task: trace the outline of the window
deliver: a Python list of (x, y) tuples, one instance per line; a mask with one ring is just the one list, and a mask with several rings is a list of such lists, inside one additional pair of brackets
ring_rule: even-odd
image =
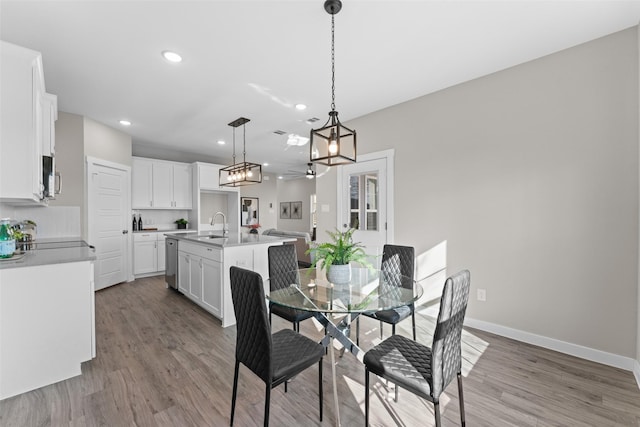
[(365, 173), (357, 175), (350, 175), (349, 179), (350, 189), (350, 227), (358, 230), (375, 231), (379, 230), (378, 203), (379, 196), (378, 191), (378, 174)]

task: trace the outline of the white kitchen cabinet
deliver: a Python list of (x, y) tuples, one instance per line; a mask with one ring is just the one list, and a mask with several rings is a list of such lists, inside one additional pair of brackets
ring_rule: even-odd
[(192, 209), (192, 168), (189, 164), (133, 157), (132, 188), (132, 209), (147, 209), (151, 208), (162, 209)]
[(221, 187), (219, 184), (219, 170), (225, 166), (221, 165), (197, 162), (195, 165), (197, 171), (194, 175), (196, 179), (195, 188), (206, 191), (230, 191), (239, 192), (239, 187)]
[(132, 162), (132, 209), (151, 208), (153, 205), (153, 161), (146, 159), (133, 157)]
[(187, 297), (217, 317), (222, 318), (223, 291), (222, 263), (223, 254), (222, 250), (208, 245), (200, 245), (180, 240), (178, 244), (179, 255), (178, 278), (178, 289)]
[(191, 270), (190, 263), (191, 259), (189, 253), (179, 251), (178, 256), (178, 290), (185, 295), (189, 295), (191, 276)]
[(166, 236), (162, 233), (158, 233), (157, 240), (157, 272), (164, 272), (166, 268), (166, 247), (165, 249), (166, 241)]
[(223, 299), (222, 280), (223, 276), (222, 269), (222, 262), (210, 259), (204, 258), (202, 260), (203, 278), (203, 284), (202, 303), (205, 308), (218, 318), (222, 318), (222, 303)]
[(134, 243), (134, 275), (147, 275), (161, 273), (165, 271), (165, 236), (161, 233), (134, 233), (133, 237)]
[(45, 93), (40, 96), (40, 105), (42, 112), (42, 131), (41, 135), (42, 143), (42, 155), (47, 156), (55, 156), (55, 123), (58, 117), (57, 104), (57, 96), (51, 94)]
[(0, 376), (0, 400), (61, 381), (81, 374), (81, 364), (95, 357), (95, 315), (94, 266), (92, 261), (74, 262), (5, 269), (0, 270)]
[(40, 53), (5, 42), (0, 43), (0, 103), (2, 107), (0, 114), (0, 176), (0, 202), (12, 204), (29, 204), (40, 203), (43, 195), (42, 176), (42, 132), (43, 114), (39, 98), (45, 93), (42, 62)]

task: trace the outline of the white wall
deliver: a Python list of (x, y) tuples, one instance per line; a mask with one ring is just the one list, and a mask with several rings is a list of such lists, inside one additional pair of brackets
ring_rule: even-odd
[[(374, 152), (395, 147), (395, 242), (415, 246), (419, 255), (446, 241), (448, 274), (468, 267), (472, 275), (472, 292), (467, 317), (629, 358), (637, 358), (638, 322), (638, 202), (639, 198), (638, 107), (638, 40), (637, 27), (350, 121), (347, 126), (357, 129), (360, 152)], [(318, 180), (318, 204), (330, 203), (330, 212), (319, 214), (319, 236), (335, 226), (335, 182)], [(478, 302), (475, 297), (477, 288), (486, 289), (487, 302)]]
[[(277, 228), (278, 206), (278, 186), (276, 174), (267, 173), (263, 173), (263, 179), (262, 183), (255, 185), (250, 185), (241, 187), (240, 194), (241, 197), (257, 197), (259, 202), (259, 222), (261, 226), (259, 230), (260, 233), (268, 229)], [(242, 231), (249, 232), (246, 228)]]

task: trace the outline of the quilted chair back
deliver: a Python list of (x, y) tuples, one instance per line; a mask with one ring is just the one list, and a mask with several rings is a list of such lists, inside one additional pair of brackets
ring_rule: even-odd
[[(414, 247), (393, 245), (386, 244), (383, 248), (383, 253), (381, 265), (381, 270), (386, 272), (395, 273), (389, 277), (396, 277), (395, 274), (401, 274), (403, 277), (402, 283), (396, 283), (395, 285), (410, 289), (413, 289), (413, 284), (415, 264), (415, 252)], [(406, 277), (410, 278), (410, 280), (404, 278)]]
[(281, 245), (271, 246), (268, 249), (268, 257), (270, 284), (270, 290), (275, 290), (285, 288), (292, 284), (300, 284), (298, 269), (298, 263), (295, 246), (290, 244), (285, 244)]
[(236, 353), (236, 358), (246, 366), (266, 383), (270, 385), (272, 368), (271, 353), (272, 345), (270, 327), (266, 305), (262, 279), (260, 275), (252, 271), (232, 266), (230, 270), (230, 284), (235, 315), (237, 324)]
[(437, 398), (461, 369), (461, 333), (469, 296), (470, 280), (470, 274), (468, 270), (463, 270), (448, 278), (445, 283), (440, 304), (440, 309), (433, 339), (432, 352), (432, 375), (433, 379), (432, 390), (432, 397)]

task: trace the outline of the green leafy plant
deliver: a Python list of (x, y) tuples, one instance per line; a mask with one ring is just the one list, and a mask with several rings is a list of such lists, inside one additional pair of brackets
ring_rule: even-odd
[(312, 264), (312, 268), (316, 266), (319, 261), (322, 261), (322, 268), (328, 271), (330, 265), (346, 265), (353, 261), (369, 268), (374, 268), (368, 261), (368, 257), (364, 250), (362, 245), (358, 242), (353, 242), (352, 236), (356, 229), (351, 228), (343, 233), (336, 229), (336, 232), (327, 231), (331, 238), (331, 242), (326, 242), (313, 245), (310, 249), (305, 252), (314, 254), (314, 260)]
[(181, 219), (176, 220), (175, 223), (178, 224), (188, 224), (188, 221), (183, 218), (179, 218)]

